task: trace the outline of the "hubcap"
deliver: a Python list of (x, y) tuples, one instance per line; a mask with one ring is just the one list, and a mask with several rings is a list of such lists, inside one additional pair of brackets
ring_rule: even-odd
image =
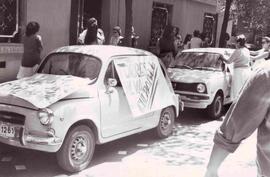
[(87, 139), (86, 141), (85, 137), (79, 136), (73, 141), (73, 143), (71, 147), (71, 156), (72, 160), (78, 161), (82, 160), (85, 156), (85, 155), (87, 152)]
[(166, 112), (162, 115), (161, 120), (161, 128), (164, 130), (168, 129), (172, 122), (171, 121), (170, 114), (167, 112)]

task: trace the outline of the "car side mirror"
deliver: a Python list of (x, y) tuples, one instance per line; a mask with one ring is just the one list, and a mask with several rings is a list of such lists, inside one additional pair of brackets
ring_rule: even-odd
[(117, 84), (117, 80), (114, 78), (108, 78), (107, 83), (109, 87), (115, 87)]

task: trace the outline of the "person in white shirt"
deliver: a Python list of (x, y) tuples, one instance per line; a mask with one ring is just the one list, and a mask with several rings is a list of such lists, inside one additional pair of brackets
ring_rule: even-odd
[(195, 30), (193, 33), (193, 37), (191, 39), (190, 44), (190, 48), (200, 48), (202, 44), (202, 41), (200, 37), (200, 31), (199, 30)]

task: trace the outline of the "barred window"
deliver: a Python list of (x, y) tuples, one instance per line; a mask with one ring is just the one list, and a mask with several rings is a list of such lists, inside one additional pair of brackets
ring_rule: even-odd
[(8, 43), (6, 42), (19, 43), (21, 40), (21, 27), (20, 29), (21, 23), (21, 16), (22, 18), (21, 11), (21, 1), (17, 0), (0, 0), (0, 43)]

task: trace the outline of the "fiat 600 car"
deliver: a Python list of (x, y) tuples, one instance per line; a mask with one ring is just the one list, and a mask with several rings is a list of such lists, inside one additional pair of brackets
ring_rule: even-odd
[(174, 89), (177, 94), (180, 94), (185, 107), (194, 108), (206, 109), (208, 113), (211, 118), (215, 119), (219, 118), (222, 114), (223, 106), (232, 102), (231, 93), (232, 71), (232, 65), (224, 62), (230, 55), (233, 51), (232, 49), (212, 48), (198, 48), (196, 49), (189, 49), (183, 51), (177, 55), (173, 64), (172, 67), (168, 68), (168, 72)]
[(141, 50), (129, 48), (112, 46), (68, 46), (57, 49), (44, 58), (36, 72), (33, 76), (13, 81), (2, 83), (0, 87), (0, 142), (18, 147), (56, 153), (58, 164), (64, 169), (70, 172), (75, 172), (86, 168), (90, 162), (96, 145), (104, 143), (147, 130), (153, 129), (160, 138), (168, 137), (172, 132), (175, 119), (178, 115), (179, 107), (179, 96), (175, 94), (165, 70), (160, 64), (158, 58), (151, 53)]

